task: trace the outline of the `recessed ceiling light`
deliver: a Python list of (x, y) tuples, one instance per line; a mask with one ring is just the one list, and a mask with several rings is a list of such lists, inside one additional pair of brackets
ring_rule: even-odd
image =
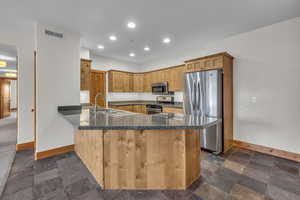
[(7, 62), (3, 61), (0, 61), (0, 67), (6, 67), (7, 66)]
[(136, 25), (134, 22), (128, 22), (127, 27), (133, 29), (137, 26)]
[(167, 44), (171, 42), (171, 39), (167, 37), (163, 39), (163, 43)]
[(145, 52), (146, 51), (150, 51), (150, 49), (147, 45), (146, 47), (144, 47)]
[(5, 76), (8, 77), (16, 77), (16, 73), (5, 73)]
[(114, 35), (110, 35), (112, 36), (109, 36), (109, 39), (113, 41), (116, 41), (117, 39), (118, 38)]
[(135, 57), (135, 53), (130, 53), (129, 56), (131, 57)]
[(104, 49), (104, 46), (102, 45), (98, 45), (97, 48), (100, 49)]

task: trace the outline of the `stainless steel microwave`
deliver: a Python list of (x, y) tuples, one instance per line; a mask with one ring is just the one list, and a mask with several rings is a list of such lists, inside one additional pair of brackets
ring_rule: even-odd
[(156, 83), (152, 84), (152, 93), (155, 94), (168, 94), (168, 82), (162, 82), (160, 83)]

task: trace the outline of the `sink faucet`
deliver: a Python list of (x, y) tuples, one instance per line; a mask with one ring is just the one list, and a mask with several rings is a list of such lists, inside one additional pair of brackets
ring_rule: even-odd
[(97, 111), (97, 99), (99, 95), (100, 97), (102, 93), (98, 92), (95, 97), (94, 102), (94, 111)]

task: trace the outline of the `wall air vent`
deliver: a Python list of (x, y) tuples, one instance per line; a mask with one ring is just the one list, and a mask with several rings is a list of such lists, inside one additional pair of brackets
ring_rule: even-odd
[(45, 34), (50, 36), (59, 38), (63, 38), (63, 34), (61, 33), (59, 33), (45, 29)]

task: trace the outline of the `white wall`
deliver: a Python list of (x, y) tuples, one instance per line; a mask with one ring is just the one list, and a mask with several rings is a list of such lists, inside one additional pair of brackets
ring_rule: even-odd
[[(78, 105), (80, 100), (80, 41), (79, 34), (71, 33), (67, 31), (53, 27), (41, 25), (39, 24), (37, 28), (37, 111), (37, 146), (36, 151), (39, 152), (72, 144), (74, 143), (73, 139), (74, 131), (72, 125), (61, 116), (57, 111), (57, 106), (62, 105)], [(54, 31), (59, 32), (64, 34), (63, 39), (47, 36), (44, 34), (45, 28)]]
[(32, 124), (33, 122), (32, 114), (31, 110), (33, 106), (33, 73), (34, 55), (35, 45), (36, 27), (35, 23), (26, 21), (18, 20), (14, 20), (13, 17), (6, 16), (4, 17), (0, 17), (0, 25), (1, 29), (0, 34), (0, 43), (4, 44), (13, 45), (17, 47), (18, 53), (18, 62), (19, 66), (18, 71), (18, 81), (19, 93), (18, 98), (19, 102), (18, 111), (18, 133), (17, 142), (18, 144), (30, 142), (34, 140)]
[(80, 49), (80, 58), (85, 59), (90, 59), (90, 52), (88, 48), (82, 47)]
[(17, 80), (10, 80), (10, 109), (18, 108), (17, 107)]
[(134, 63), (130, 62), (122, 61), (118, 60), (103, 56), (96, 55), (94, 54), (90, 54), (90, 58), (92, 61), (92, 68), (94, 69), (106, 71), (109, 70), (117, 70), (133, 72), (140, 72), (141, 69), (139, 64)]
[(300, 122), (299, 118), (300, 112), (300, 80), (299, 76), (300, 72), (300, 17), (287, 21), (235, 36), (202, 47), (197, 45), (191, 46), (187, 49), (182, 49), (169, 55), (166, 59), (150, 63), (147, 63), (143, 66), (151, 70), (157, 66), (162, 67), (180, 64), (185, 60), (220, 52), (226, 51), (235, 57), (234, 64), (234, 108), (235, 112), (234, 117), (234, 139), (265, 146), (297, 153), (300, 153), (300, 136), (299, 132), (300, 128)]

